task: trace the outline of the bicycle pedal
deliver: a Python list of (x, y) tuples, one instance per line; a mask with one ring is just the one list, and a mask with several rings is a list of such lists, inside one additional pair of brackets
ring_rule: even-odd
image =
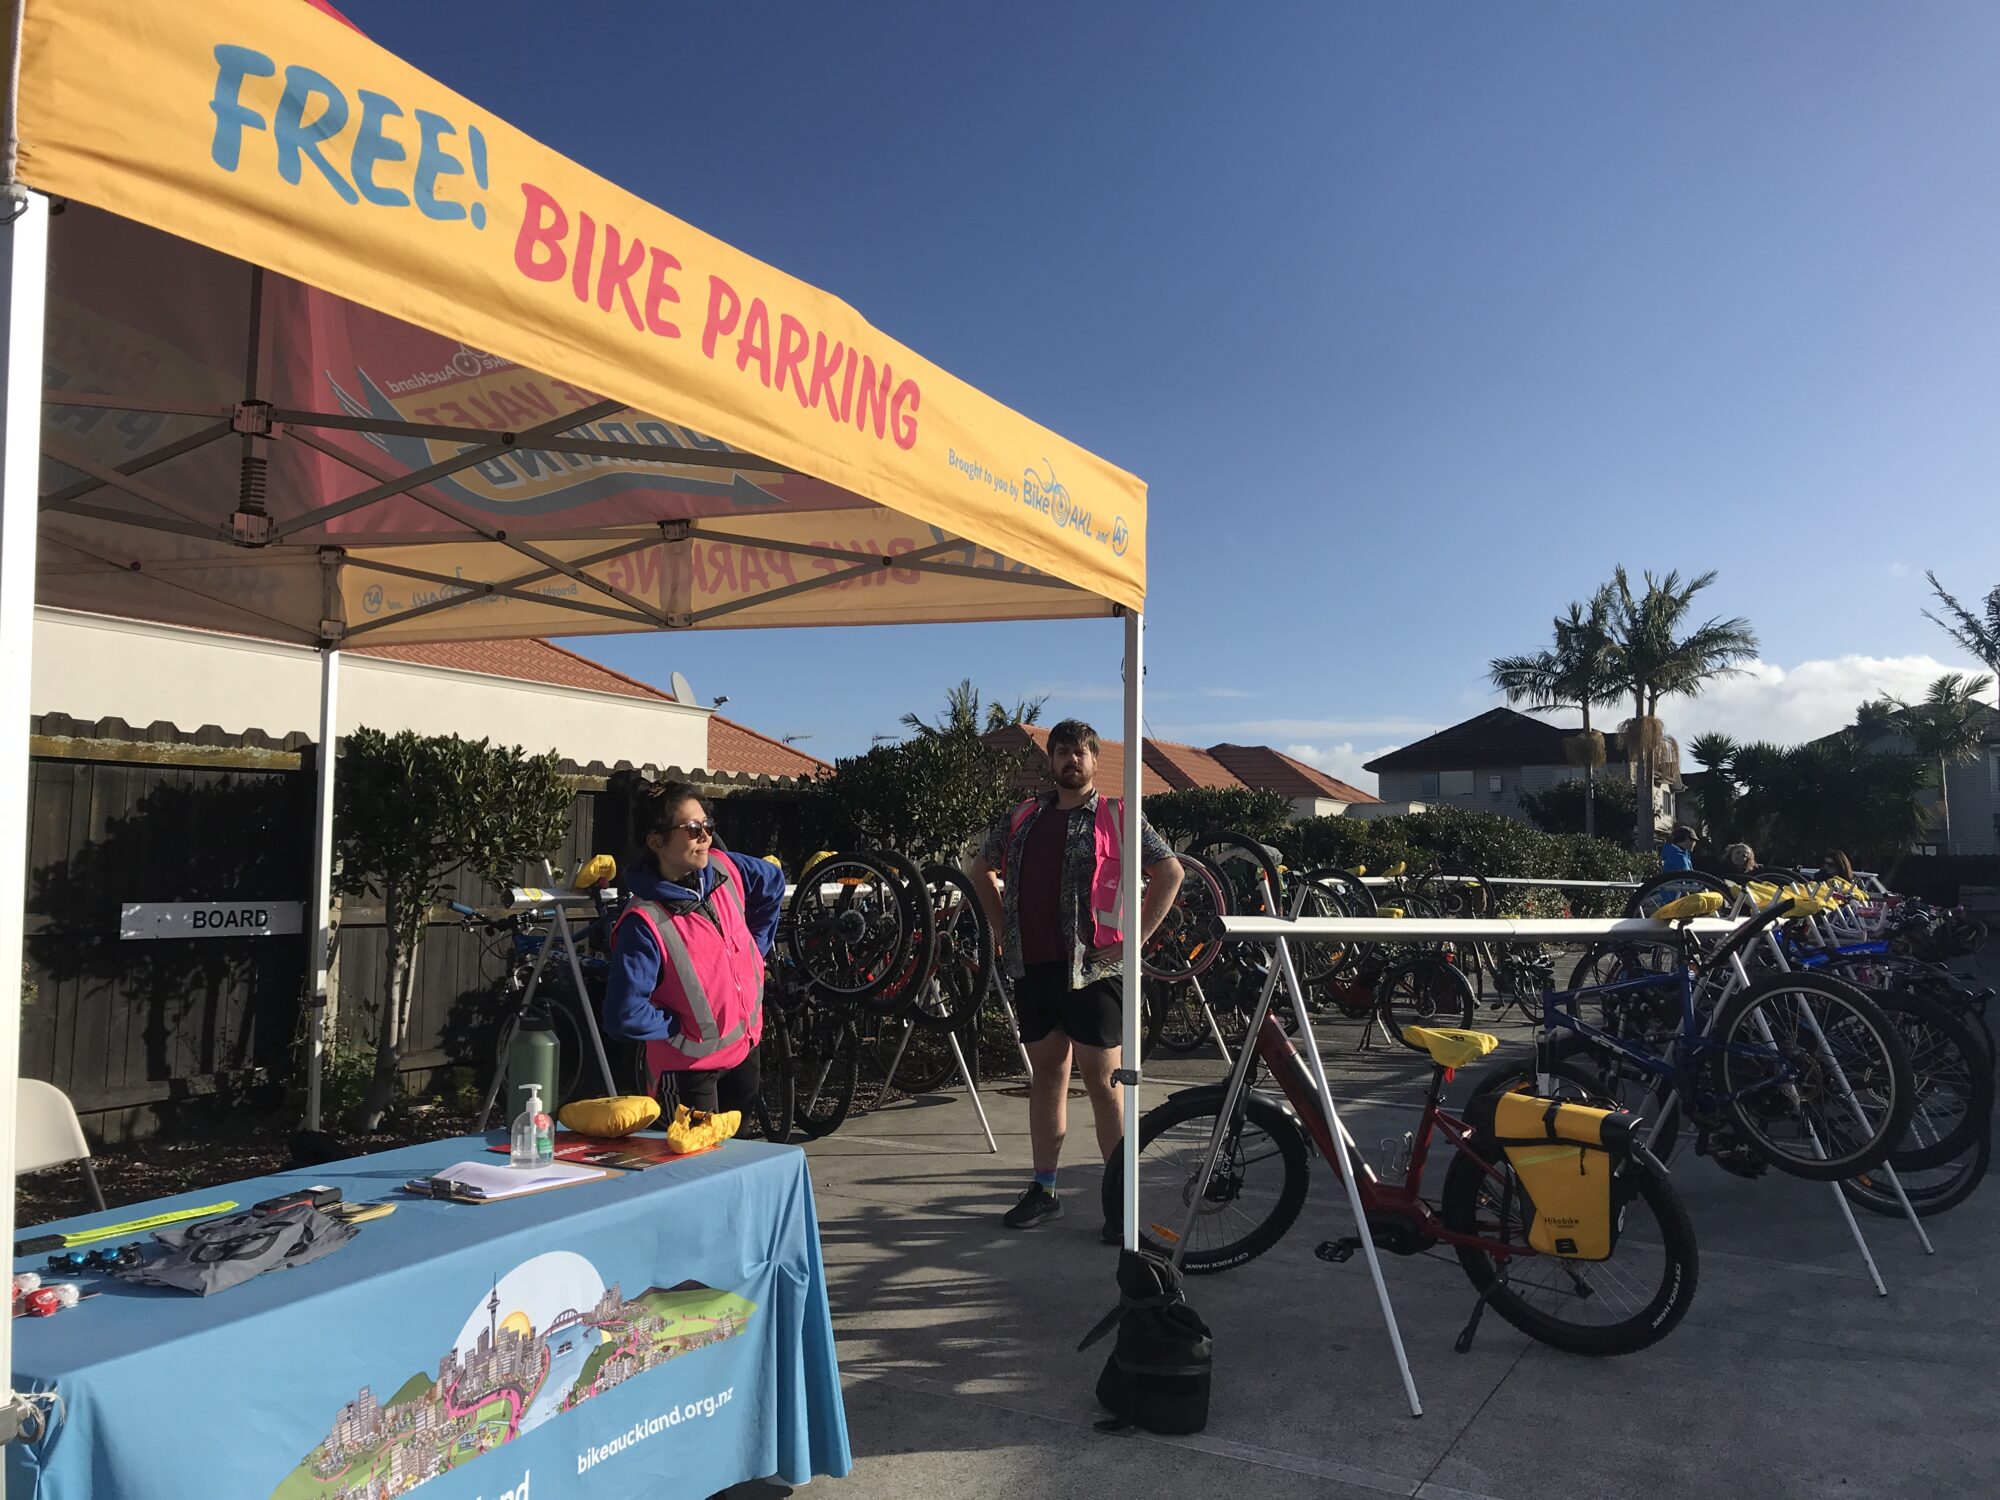
[(1345, 1263), (1361, 1248), (1362, 1242), (1358, 1237), (1349, 1237), (1322, 1242), (1315, 1249), (1315, 1256), (1322, 1261), (1330, 1263)]

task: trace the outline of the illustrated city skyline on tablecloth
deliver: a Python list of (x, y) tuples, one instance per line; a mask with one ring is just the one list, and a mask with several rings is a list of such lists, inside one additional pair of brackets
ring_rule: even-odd
[(625, 1299), (617, 1282), (606, 1287), (593, 1265), (581, 1255), (565, 1251), (539, 1255), (496, 1278), (432, 1373), (416, 1371), (384, 1401), (367, 1385), (334, 1415), (327, 1434), (273, 1492), (271, 1500), (389, 1500), (506, 1444), (553, 1417), (681, 1355), (734, 1337), (745, 1330), (757, 1307), (741, 1297), (690, 1280)]

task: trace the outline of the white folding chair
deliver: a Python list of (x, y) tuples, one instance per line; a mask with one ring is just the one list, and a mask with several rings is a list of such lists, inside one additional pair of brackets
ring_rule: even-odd
[(63, 1091), (44, 1081), (21, 1077), (17, 1085), (17, 1140), (15, 1150), (15, 1172), (21, 1173), (79, 1160), (96, 1210), (104, 1211), (106, 1204), (91, 1161), (91, 1150), (71, 1101)]

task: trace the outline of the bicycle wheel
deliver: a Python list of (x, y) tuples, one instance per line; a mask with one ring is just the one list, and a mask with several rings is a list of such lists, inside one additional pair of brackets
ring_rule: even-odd
[[(1219, 1272), (1245, 1263), (1273, 1247), (1294, 1223), (1306, 1198), (1309, 1164), (1303, 1134), (1281, 1107), (1251, 1094), (1227, 1134), (1184, 1250), (1182, 1269), (1192, 1275)], [(1195, 1089), (1173, 1095), (1145, 1115), (1141, 1123), (1139, 1169), (1141, 1247), (1169, 1256), (1178, 1243), (1222, 1105), (1220, 1089)], [(1106, 1163), (1101, 1205), (1108, 1223), (1123, 1220), (1123, 1151)]]
[(1567, 1352), (1596, 1356), (1629, 1354), (1659, 1341), (1681, 1321), (1694, 1297), (1699, 1269), (1695, 1235), (1685, 1207), (1663, 1172), (1634, 1157), (1618, 1169), (1613, 1181), (1613, 1210), (1619, 1230), (1611, 1258), (1589, 1262), (1536, 1254), (1526, 1248), (1531, 1207), (1503, 1152), (1489, 1159), (1468, 1146), (1453, 1153), (1440, 1202), (1441, 1217), (1450, 1231), (1520, 1248), (1521, 1253), (1500, 1258), (1474, 1244), (1453, 1246), (1470, 1281), (1502, 1318), (1528, 1336)]
[(802, 975), (827, 994), (855, 1000), (876, 996), (896, 978), (906, 963), (914, 931), (905, 913), (899, 882), (886, 866), (865, 854), (835, 854), (812, 865), (797, 884), (785, 915), (784, 936), (785, 949)]
[(763, 1140), (781, 1144), (790, 1138), (793, 1121), (793, 1062), (788, 1025), (783, 1007), (767, 1002), (764, 1013), (764, 1030), (758, 1046), (760, 1088), (754, 1112)]
[(1333, 892), (1342, 908), (1342, 914), (1355, 917), (1370, 917), (1377, 914), (1377, 905), (1374, 895), (1364, 881), (1347, 870), (1334, 867), (1323, 867), (1306, 873), (1305, 879), (1312, 884), (1328, 888)]
[(1455, 918), (1483, 918), (1493, 916), (1498, 908), (1493, 889), (1478, 873), (1455, 874), (1434, 872), (1416, 882), (1415, 890), (1435, 906), (1440, 916)]
[[(882, 1027), (866, 1048), (867, 1076), (881, 1081), (885, 1087), (877, 1092), (885, 1103), (889, 1089), (901, 1096), (912, 1097), (934, 1093), (958, 1081), (957, 1061), (950, 1047), (950, 1030), (922, 1026), (910, 1032), (905, 1045), (903, 1025), (893, 1022)], [(893, 1079), (888, 1070), (892, 1062), (896, 1065)]]
[(1778, 1169), (1810, 1181), (1837, 1181), (1878, 1167), (1903, 1140), (1916, 1101), (1907, 1049), (1899, 1031), (1876, 1004), (1855, 987), (1815, 975), (1781, 974), (1764, 977), (1726, 1001), (1711, 1026), (1702, 1076), (1724, 1096), (1722, 1102), (1753, 1150)]
[(915, 998), (911, 1014), (918, 1025), (935, 1030), (956, 1030), (976, 1009), (991, 983), (995, 962), (995, 947), (992, 930), (968, 876), (952, 866), (930, 865), (923, 869), (923, 881), (929, 892), (935, 931), (932, 976)]
[(1899, 1031), (1909, 1052), (1916, 1100), (1906, 1135), (1887, 1161), (1899, 1172), (1938, 1167), (1967, 1153), (1990, 1128), (1996, 1088), (1990, 1059), (1974, 1027), (1931, 998), (1911, 991), (1868, 991)]
[(1221, 919), (1229, 909), (1220, 877), (1207, 862), (1192, 854), (1179, 857), (1184, 876), (1173, 903), (1142, 950), (1142, 973), (1150, 979), (1178, 983), (1205, 973), (1220, 955), (1222, 938)]
[(1377, 984), (1377, 1010), (1385, 1027), (1405, 1048), (1424, 1054), (1428, 1049), (1403, 1038), (1404, 1026), (1472, 1028), (1477, 998), (1466, 976), (1453, 964), (1434, 954), (1401, 962), (1386, 970)]
[(1169, 985), (1147, 980), (1146, 994), (1152, 1009), (1152, 1048), (1165, 1055), (1180, 1057), (1195, 1055), (1212, 1042), (1200, 1001), (1193, 985)]
[[(1992, 1145), (1990, 1128), (1964, 1154), (1932, 1168), (1896, 1171), (1913, 1212), (1919, 1217), (1930, 1217), (1944, 1213), (1964, 1202), (1980, 1185), (1989, 1168)], [(1885, 1217), (1902, 1218), (1903, 1209), (1885, 1175), (1877, 1171), (1841, 1181), (1841, 1192), (1855, 1205)]]
[(859, 1037), (851, 1016), (814, 996), (809, 999), (792, 1032), (794, 1055), (794, 1083), (793, 1126), (810, 1138), (819, 1138), (834, 1132), (845, 1120), (853, 1104), (859, 1076)]
[[(1236, 832), (1219, 831), (1203, 835), (1189, 846), (1190, 853), (1206, 861), (1218, 874), (1227, 898), (1227, 912), (1232, 915), (1281, 915), (1284, 890), (1276, 863), (1263, 844)], [(1280, 903), (1280, 910), (1273, 911), (1270, 900)]]
[(1659, 908), (1683, 896), (1703, 891), (1712, 891), (1724, 896), (1725, 910), (1736, 894), (1736, 888), (1717, 876), (1691, 871), (1664, 871), (1649, 878), (1628, 896), (1624, 915), (1628, 917), (1646, 917)]
[(871, 850), (871, 858), (893, 874), (899, 909), (912, 939), (903, 962), (888, 984), (875, 992), (852, 997), (873, 1010), (885, 1014), (902, 1013), (922, 989), (931, 972), (936, 953), (937, 915), (923, 874), (915, 864), (891, 849)]

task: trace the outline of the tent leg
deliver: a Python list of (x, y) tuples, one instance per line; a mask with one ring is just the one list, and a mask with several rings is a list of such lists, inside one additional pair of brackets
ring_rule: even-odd
[[(14, 186), (0, 202), (0, 210), (14, 215), (0, 227), (7, 301), (3, 443), (0, 452), (0, 722), (16, 726), (0, 738), (0, 1143), (14, 1142), (21, 1011), (22, 948), (26, 889), (30, 692), (34, 614), (49, 211), (48, 201)], [(12, 1319), (0, 1320), (0, 1444), (12, 1439), (35, 1410), (12, 1392)], [(14, 1242), (15, 1178), (12, 1148), (0, 1149), (0, 1245)]]
[(307, 959), (310, 988), (307, 997), (307, 1064), (305, 1128), (313, 1132), (322, 1129), (324, 1051), (334, 1040), (328, 1033), (335, 1020), (330, 994), (331, 928), (334, 796), (337, 754), (339, 651), (323, 648), (321, 655), (321, 690), (319, 734), (315, 756), (316, 768), (313, 887)]
[(1124, 761), (1123, 880), (1121, 915), (1124, 944), (1123, 975), (1123, 1046), (1119, 1076), (1124, 1088), (1123, 1174), (1123, 1247), (1130, 1252), (1139, 1247), (1138, 1141), (1141, 1107), (1140, 1066), (1141, 1038), (1141, 798), (1143, 755), (1143, 616), (1128, 610), (1124, 622)]

